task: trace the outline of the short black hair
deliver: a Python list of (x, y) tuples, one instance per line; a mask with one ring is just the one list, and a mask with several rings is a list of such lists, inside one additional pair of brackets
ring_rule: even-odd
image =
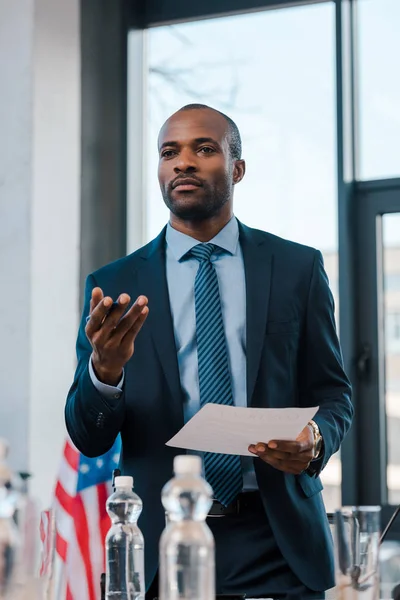
[(205, 109), (212, 110), (220, 114), (226, 121), (228, 125), (229, 143), (230, 153), (233, 160), (237, 160), (241, 159), (242, 153), (242, 143), (240, 133), (238, 128), (236, 124), (230, 117), (218, 110), (206, 105), (193, 103), (183, 106), (178, 112), (182, 111), (195, 110), (201, 110)]

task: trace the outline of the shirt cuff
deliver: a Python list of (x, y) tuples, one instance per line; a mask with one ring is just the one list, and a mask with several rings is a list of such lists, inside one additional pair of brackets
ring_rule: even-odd
[(317, 458), (312, 459), (308, 468), (306, 471), (307, 475), (313, 476), (318, 475), (321, 470), (325, 453), (325, 449), (323, 439), (322, 440), (322, 444), (320, 453)]
[(121, 378), (117, 386), (111, 386), (100, 381), (98, 379), (94, 371), (92, 363), (92, 359), (90, 356), (88, 368), (90, 377), (93, 384), (103, 397), (110, 400), (112, 399), (115, 400), (119, 399), (123, 391), (124, 377), (124, 369)]

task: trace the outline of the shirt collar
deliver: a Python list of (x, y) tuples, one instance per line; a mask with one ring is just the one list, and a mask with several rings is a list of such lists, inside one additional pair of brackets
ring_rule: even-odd
[[(180, 261), (193, 247), (201, 242), (192, 237), (180, 232), (175, 229), (168, 222), (166, 233), (166, 242), (173, 255), (177, 261)], [(208, 242), (214, 244), (232, 255), (236, 254), (238, 250), (239, 232), (237, 219), (233, 216), (231, 219), (219, 233)]]

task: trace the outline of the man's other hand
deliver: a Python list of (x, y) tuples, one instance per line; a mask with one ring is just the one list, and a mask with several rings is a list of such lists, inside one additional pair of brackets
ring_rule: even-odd
[(130, 300), (130, 296), (124, 293), (120, 295), (115, 304), (110, 296), (105, 297), (101, 288), (97, 287), (93, 289), (90, 305), (90, 312), (85, 330), (90, 343), (93, 349), (92, 356), (92, 365), (99, 380), (110, 385), (117, 385), (121, 378), (124, 366), (134, 353), (134, 341), (149, 313), (148, 300), (145, 296), (139, 296), (134, 304), (127, 310)]
[(251, 452), (273, 467), (286, 473), (299, 474), (306, 470), (309, 466), (311, 461), (314, 457), (314, 435), (311, 426), (307, 425), (302, 431), (295, 441), (286, 441), (272, 440), (267, 443), (259, 442), (256, 444), (251, 444), (247, 449)]

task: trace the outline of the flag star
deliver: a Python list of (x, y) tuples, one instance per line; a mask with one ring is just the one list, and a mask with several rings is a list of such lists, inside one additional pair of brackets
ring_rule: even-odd
[(80, 467), (80, 472), (84, 474), (87, 474), (90, 470), (90, 468), (88, 464), (87, 463), (83, 463)]
[(119, 460), (119, 454), (117, 453), (115, 454), (114, 454), (113, 458), (113, 462), (117, 464), (118, 464)]
[(99, 468), (103, 467), (104, 463), (104, 460), (100, 458), (98, 460), (97, 458), (96, 464), (98, 468)]

